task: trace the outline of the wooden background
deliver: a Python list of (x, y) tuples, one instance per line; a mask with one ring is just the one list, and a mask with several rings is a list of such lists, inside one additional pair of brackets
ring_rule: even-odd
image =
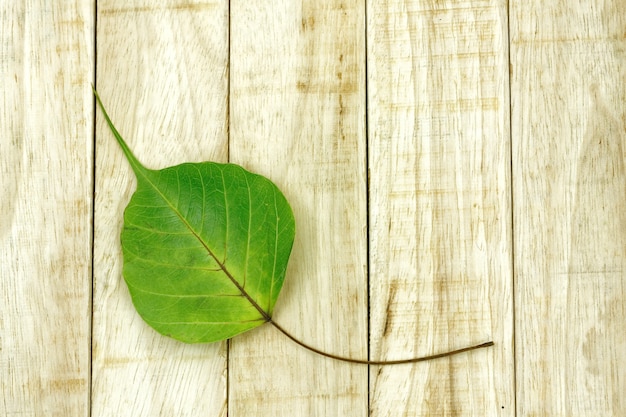
[[(301, 0), (27, 0), (0, 0), (0, 65), (2, 76), (0, 111), (0, 416), (520, 416), (626, 416), (626, 10), (623, 0)], [(158, 168), (186, 161), (232, 161), (269, 177), (281, 187), (294, 208), (298, 232), (284, 291), (276, 307), (275, 320), (303, 340), (333, 353), (373, 359), (393, 359), (429, 354), (494, 339), (495, 347), (432, 362), (391, 367), (363, 366), (334, 362), (301, 349), (268, 325), (218, 345), (184, 345), (156, 334), (137, 317), (122, 278), (119, 238), (123, 210), (136, 184), (129, 167), (94, 104), (90, 83), (94, 81), (116, 125), (144, 164)]]

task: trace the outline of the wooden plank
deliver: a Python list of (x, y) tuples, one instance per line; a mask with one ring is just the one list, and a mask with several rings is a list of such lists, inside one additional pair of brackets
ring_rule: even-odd
[(511, 1), (512, 114), (515, 218), (516, 324), (517, 403), (519, 416), (626, 416), (626, 301), (626, 175), (625, 167), (626, 145), (626, 10), (621, 0), (601, 2)]
[[(225, 161), (227, 157), (227, 109), (228, 1), (149, 1), (107, 0), (98, 2), (97, 63), (97, 87), (114, 121), (138, 157), (149, 167), (160, 168), (187, 161)], [(119, 239), (123, 210), (135, 188), (135, 179), (118, 146), (105, 125), (102, 117), (98, 117), (94, 274), (93, 383), (93, 416), (226, 416), (226, 344), (188, 345), (160, 336), (142, 321), (134, 309), (121, 274), (122, 260)]]
[(368, 108), (370, 187), (370, 276), (371, 358), (377, 360), (424, 356), (494, 339), (495, 347), (430, 362), (392, 367), (371, 367), (370, 416), (514, 416), (512, 285), (511, 257), (510, 156), (506, 1), (411, 1), (368, 2)]
[[(284, 191), (293, 208), (296, 219), (296, 239), (283, 292), (276, 307), (274, 319), (300, 339), (327, 351), (362, 358), (367, 356), (366, 196), (365, 139), (365, 88), (364, 3), (360, 1), (312, 0), (300, 2), (271, 1), (253, 2), (240, 0), (231, 2), (231, 125), (230, 160), (269, 177)], [(229, 416), (362, 416), (367, 414), (367, 367), (341, 363), (320, 357), (296, 345), (267, 325), (232, 340), (229, 365)]]
[(42, 2), (6, 2), (0, 4), (0, 70), (2, 78), (0, 122), (0, 267), (0, 416), (89, 416), (91, 251), (92, 187), (92, 110), (93, 102), (89, 82), (93, 77), (93, 1)]

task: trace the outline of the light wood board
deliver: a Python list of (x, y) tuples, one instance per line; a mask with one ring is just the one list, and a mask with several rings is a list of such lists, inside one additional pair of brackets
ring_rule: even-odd
[[(595, 1), (307, 0), (299, 2), (224, 0), (87, 0), (12, 2), (0, 0), (1, 136), (0, 163), (0, 416), (109, 416), (621, 416), (626, 414), (626, 206), (626, 10), (620, 0)], [(94, 82), (112, 118), (140, 161), (154, 169), (189, 161), (231, 161), (268, 177), (282, 189), (295, 210), (297, 233), (286, 281), (273, 318), (302, 341), (333, 353), (363, 359), (397, 359), (431, 354), (493, 339), (496, 346), (436, 361), (388, 367), (349, 364), (322, 358), (292, 343), (269, 325), (223, 343), (188, 346), (156, 334), (135, 312), (121, 274), (122, 260), (119, 240), (123, 211), (136, 185), (133, 174), (95, 106), (90, 88)]]
[[(329, 352), (354, 357), (367, 358), (367, 284), (365, 127), (364, 6), (362, 1), (343, 2), (332, 0), (299, 3), (280, 0), (261, 2), (231, 1), (230, 160), (274, 179), (292, 205), (296, 221), (296, 238), (285, 287), (275, 310), (274, 320), (300, 339)], [(335, 362), (305, 351), (269, 326), (232, 340), (229, 358), (229, 416), (329, 416), (354, 416), (367, 414), (367, 367)]]
[(2, 1), (0, 5), (0, 69), (2, 80), (0, 90), (0, 279), (0, 416), (87, 416), (89, 412), (91, 315), (90, 306), (92, 252), (93, 163), (93, 100), (89, 85), (94, 75), (94, 4), (87, 1), (69, 1), (62, 5), (58, 3)]
[(370, 372), (371, 416), (455, 416), (514, 415), (514, 395), (512, 333), (512, 292), (510, 174), (507, 23), (505, 2), (440, 2), (435, 5), (426, 2), (372, 1), (368, 10), (368, 105), (370, 192), (370, 340), (373, 359), (394, 359), (431, 354), (494, 339), (497, 348), (441, 360), (397, 367), (372, 367)]
[(626, 271), (626, 41), (626, 10), (622, 1), (584, 2), (577, 7), (565, 0), (544, 2), (534, 1), (515, 3), (511, 9), (512, 113), (514, 214), (516, 290), (515, 294), (517, 403), (519, 416), (618, 416), (626, 413)]
[[(171, 1), (167, 2), (110, 0), (98, 2), (97, 61), (97, 87), (111, 116), (137, 157), (149, 168), (162, 168), (187, 161), (226, 161), (228, 153), (228, 77), (228, 10), (226, 1), (208, 2)], [(135, 186), (134, 174), (100, 116), (97, 125), (94, 267), (92, 416), (200, 416), (226, 416), (226, 343), (203, 345), (186, 345), (159, 335), (140, 319), (133, 307), (121, 274), (122, 260), (119, 238), (123, 211)]]

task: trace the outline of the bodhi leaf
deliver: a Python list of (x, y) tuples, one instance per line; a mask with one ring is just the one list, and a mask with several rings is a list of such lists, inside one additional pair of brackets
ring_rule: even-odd
[(137, 188), (124, 212), (124, 223), (121, 238), (124, 262), (123, 275), (135, 307), (143, 320), (160, 333), (187, 343), (213, 342), (226, 339), (270, 321), (275, 303), (282, 287), (295, 233), (294, 217), (286, 198), (272, 182), (237, 165), (210, 162), (187, 163), (158, 170), (147, 169), (138, 161), (112, 123), (96, 92), (96, 98), (109, 126), (137, 177)]
[(304, 348), (329, 358), (357, 364), (384, 365), (413, 363), (445, 357), (493, 345), (492, 341), (447, 352), (405, 359), (387, 360), (356, 359), (326, 352), (300, 341), (271, 319), (274, 307), (283, 283), (295, 233), (295, 222), (291, 208), (284, 196), (272, 182), (237, 165), (208, 162), (183, 164), (159, 170), (148, 169), (138, 161), (112, 123), (95, 89), (97, 101), (109, 126), (137, 177), (137, 188), (125, 210), (121, 239), (124, 261), (123, 274), (137, 311), (148, 324), (160, 333), (188, 343), (203, 343), (224, 340), (268, 322), (288, 338)]

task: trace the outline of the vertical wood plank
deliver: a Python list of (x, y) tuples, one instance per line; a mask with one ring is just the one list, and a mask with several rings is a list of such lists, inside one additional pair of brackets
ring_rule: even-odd
[[(225, 161), (227, 157), (227, 122), (228, 1), (199, 1), (104, 0), (98, 2), (97, 65), (97, 88), (115, 123), (136, 154), (148, 167), (161, 168), (187, 161)], [(93, 395), (93, 416), (226, 416), (226, 344), (187, 345), (159, 335), (142, 321), (134, 309), (122, 275), (122, 259), (119, 241), (123, 211), (135, 187), (135, 179), (117, 144), (106, 126), (102, 117), (98, 117), (97, 131), (95, 241), (94, 270)]]
[(93, 1), (46, 2), (42, 1), (20, 2), (3, 1), (0, 5), (0, 75), (2, 79), (0, 117), (0, 283), (0, 416), (89, 416), (91, 249), (92, 191), (93, 183), (92, 166), (92, 97), (89, 83), (93, 78)]
[[(269, 177), (279, 185), (292, 205), (296, 220), (296, 239), (283, 292), (275, 309), (274, 319), (298, 338), (326, 351), (359, 358), (367, 357), (366, 197), (365, 158), (365, 71), (364, 2), (359, 0), (335, 0), (291, 2), (278, 1), (254, 2), (235, 0), (231, 2), (231, 127), (230, 160)], [(297, 346), (267, 325), (232, 340), (230, 356), (229, 416), (363, 416), (367, 414), (367, 367), (341, 363), (320, 357)]]
[(511, 254), (510, 159), (506, 2), (500, 1), (412, 1), (368, 2), (368, 110), (370, 182), (370, 277), (371, 357), (377, 360), (424, 356), (494, 339), (495, 347), (435, 361), (394, 367), (371, 367), (370, 416), (501, 416), (514, 414), (512, 285)]
[(511, 1), (512, 109), (515, 225), (516, 315), (516, 356), (518, 387), (518, 415), (523, 416), (613, 416), (626, 415), (626, 307), (626, 183), (625, 159), (626, 129), (626, 9), (622, 0), (604, 1)]

